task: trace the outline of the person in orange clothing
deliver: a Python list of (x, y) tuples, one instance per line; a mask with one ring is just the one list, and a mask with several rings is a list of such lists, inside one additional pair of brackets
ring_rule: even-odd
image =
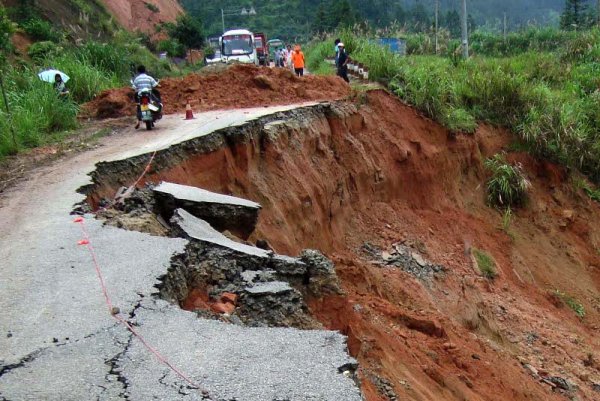
[(296, 45), (291, 57), (294, 70), (297, 76), (301, 77), (304, 73), (305, 58), (300, 46)]

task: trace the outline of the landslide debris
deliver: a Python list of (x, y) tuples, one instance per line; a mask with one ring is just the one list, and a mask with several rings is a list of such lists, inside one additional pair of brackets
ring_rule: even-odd
[[(333, 294), (338, 295), (342, 293), (332, 262), (316, 250), (304, 250), (298, 258), (275, 254), (244, 241), (223, 228), (223, 234), (196, 215), (218, 223), (224, 223), (228, 212), (232, 215), (226, 225), (231, 231), (251, 233), (254, 229), (260, 205), (246, 200), (214, 193), (196, 188), (164, 182), (157, 186), (149, 183), (142, 189), (119, 189), (114, 201), (105, 199), (101, 202), (105, 207), (98, 210), (97, 216), (107, 224), (125, 229), (146, 232), (151, 234), (186, 238), (190, 241), (184, 253), (173, 258), (171, 266), (158, 287), (161, 297), (175, 303), (206, 318), (221, 319), (234, 323), (256, 327), (293, 327), (303, 329), (323, 329), (322, 325), (312, 317), (305, 301), (305, 297), (320, 297)], [(190, 212), (176, 205), (187, 207)]]
[[(235, 64), (222, 71), (205, 75), (191, 74), (182, 78), (165, 78), (160, 81), (160, 90), (166, 114), (183, 113), (188, 99), (194, 111), (204, 111), (222, 109), (257, 107), (337, 99), (344, 98), (350, 94), (350, 88), (341, 78), (330, 76), (306, 76), (298, 79), (290, 70), (282, 68), (272, 68)], [(134, 115), (133, 91), (128, 87), (104, 91), (93, 101), (82, 105), (81, 116), (95, 118), (113, 118)]]

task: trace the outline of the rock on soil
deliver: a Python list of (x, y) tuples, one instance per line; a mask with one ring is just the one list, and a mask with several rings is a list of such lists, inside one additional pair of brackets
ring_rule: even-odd
[[(207, 75), (191, 74), (183, 78), (165, 78), (160, 81), (160, 90), (164, 106), (165, 114), (183, 113), (188, 99), (194, 111), (204, 111), (221, 109), (259, 107), (271, 105), (291, 104), (312, 101), (330, 100), (344, 98), (350, 94), (350, 87), (338, 77), (313, 75), (299, 78), (287, 69), (270, 68), (251, 65), (234, 65), (221, 72)], [(120, 88), (105, 91), (92, 101), (82, 106), (82, 116), (96, 118), (112, 118), (135, 115), (135, 106), (133, 102), (133, 91), (129, 88)]]

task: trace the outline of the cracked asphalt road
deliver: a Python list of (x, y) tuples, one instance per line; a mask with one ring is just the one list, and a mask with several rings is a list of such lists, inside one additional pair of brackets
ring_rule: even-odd
[[(179, 117), (165, 117), (156, 131), (146, 132), (128, 130), (103, 140), (103, 146), (33, 172), (30, 179), (4, 193), (0, 210), (0, 269), (2, 276), (0, 285), (0, 400), (106, 400), (121, 399), (199, 400), (203, 397), (157, 360), (122, 326), (117, 324), (108, 312), (88, 251), (76, 243), (82, 237), (80, 228), (69, 214), (74, 204), (84, 199), (76, 190), (89, 182), (88, 174), (97, 162), (120, 159), (151, 151), (209, 133), (216, 129), (237, 124), (275, 112), (289, 110), (295, 106), (201, 113), (196, 120), (184, 121)], [(335, 332), (245, 328), (201, 319), (154, 296), (159, 278), (166, 273), (172, 255), (185, 249), (186, 240), (159, 237), (107, 227), (87, 215), (86, 226), (95, 249), (113, 302), (147, 339), (175, 365), (206, 388), (215, 400), (265, 401), (276, 400), (361, 401), (360, 393), (352, 379), (338, 372), (338, 368), (354, 361), (347, 355), (344, 337)]]

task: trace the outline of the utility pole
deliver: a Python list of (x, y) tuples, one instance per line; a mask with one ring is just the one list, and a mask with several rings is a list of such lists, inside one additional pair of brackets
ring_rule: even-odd
[(467, 0), (462, 0), (462, 36), (463, 58), (468, 60), (469, 54), (468, 31), (468, 24), (467, 17), (468, 19), (467, 8)]
[(221, 9), (222, 23), (222, 32), (225, 33), (225, 26), (224, 15), (224, 11), (225, 10)]
[(437, 55), (439, 51), (438, 35), (439, 29), (439, 0), (435, 0), (435, 54)]
[(505, 10), (503, 17), (503, 37), (506, 42), (507, 34), (507, 14)]

